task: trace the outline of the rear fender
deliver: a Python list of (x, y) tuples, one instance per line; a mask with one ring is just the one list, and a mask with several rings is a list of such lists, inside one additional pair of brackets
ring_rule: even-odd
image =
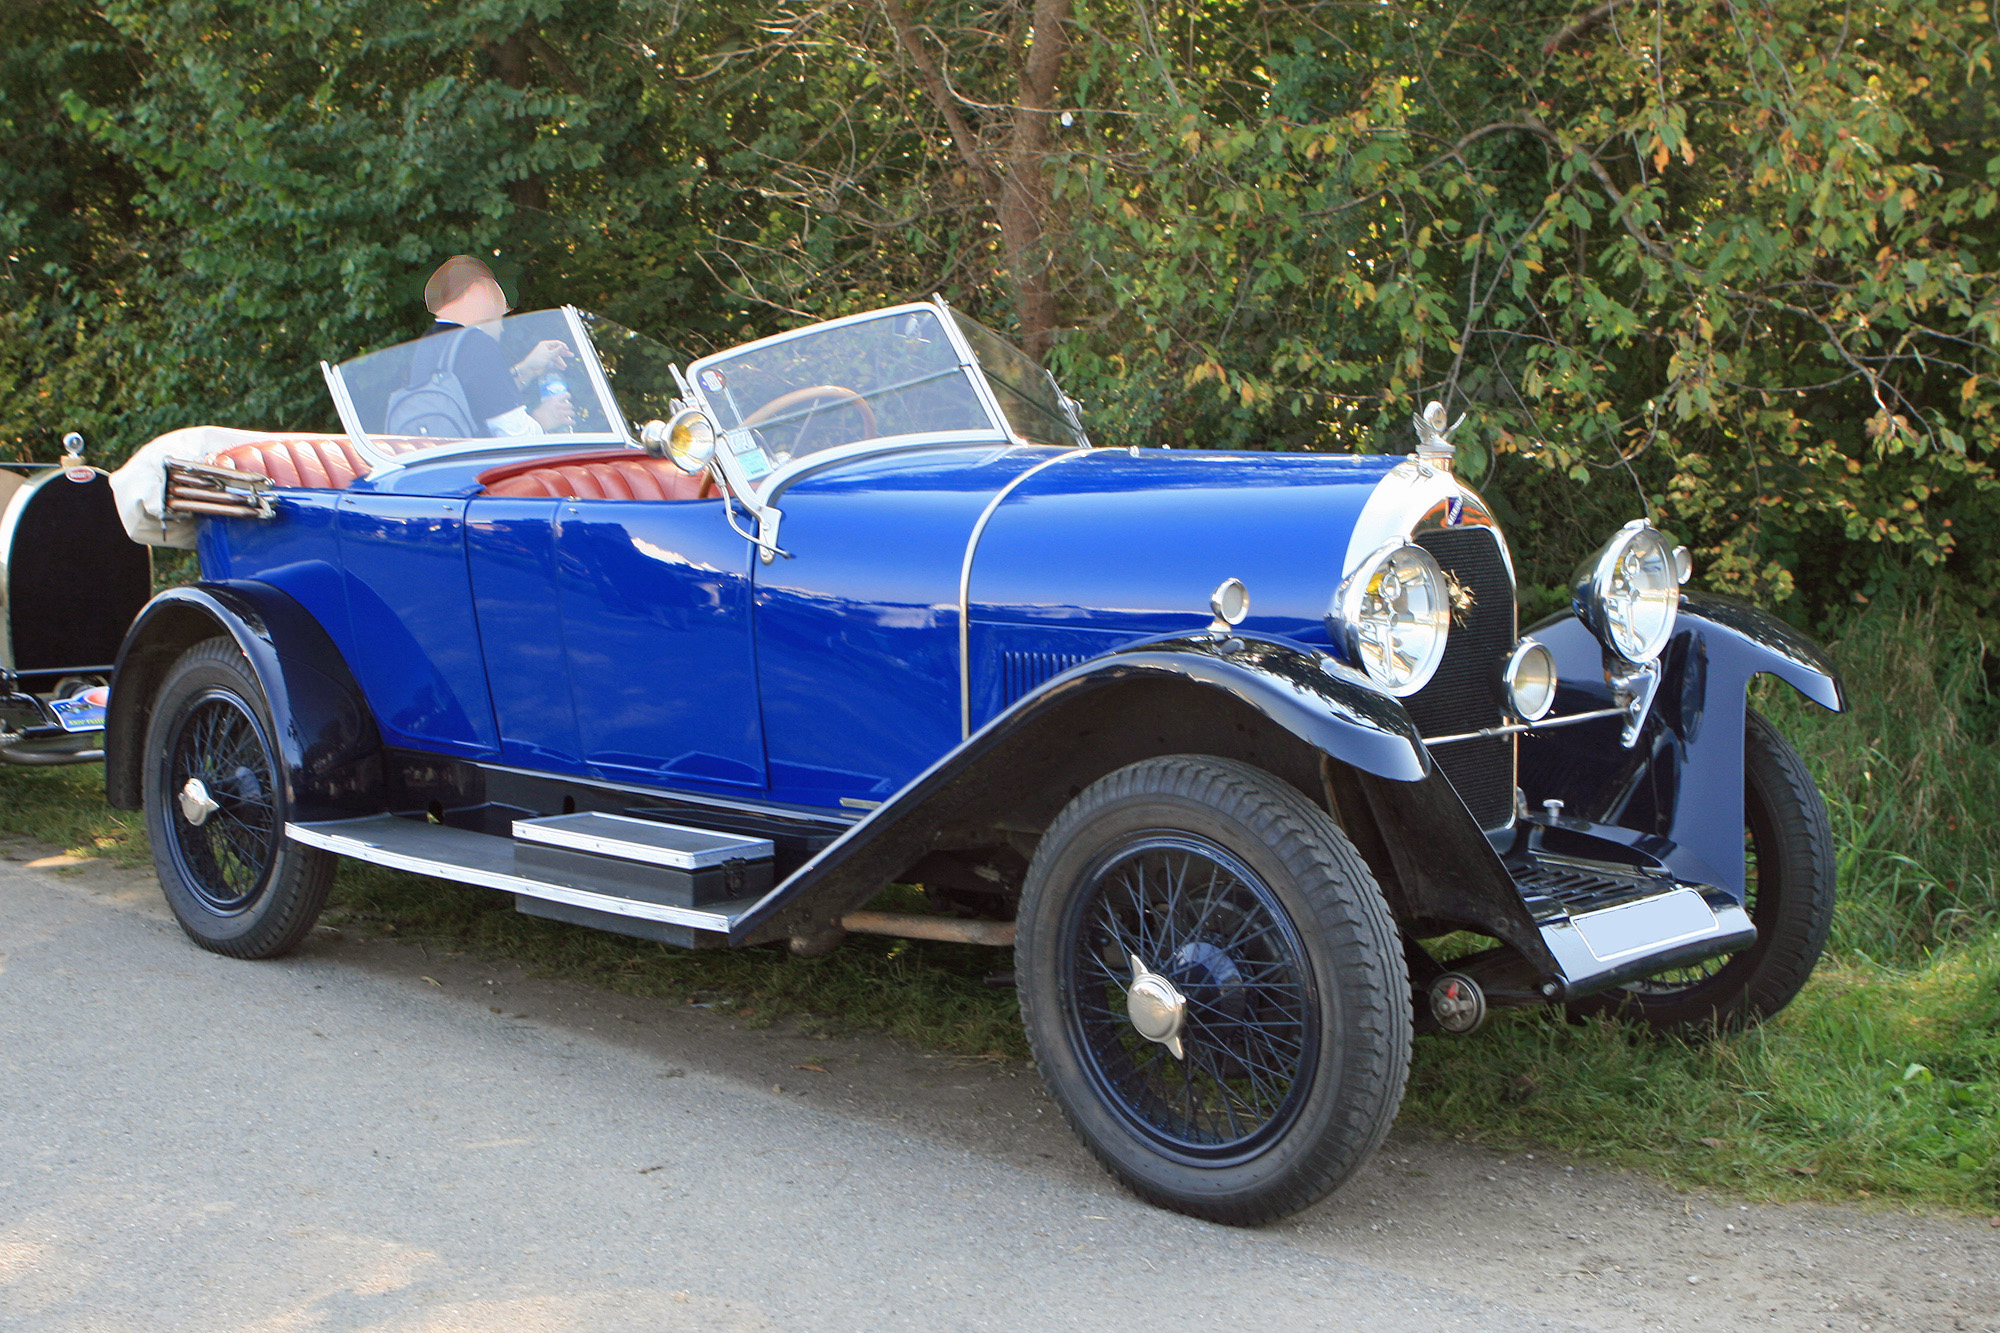
[(152, 599), (132, 625), (119, 652), (105, 724), (106, 797), (115, 808), (140, 809), (143, 799), (144, 740), (159, 687), (175, 660), (196, 644), (218, 636), (230, 636), (242, 650), (265, 693), (296, 819), (309, 821), (384, 811), (382, 747), (372, 714), (337, 648), (318, 622), (292, 598), (265, 583), (232, 581), (171, 589)]
[[(1683, 880), (1717, 886), (1743, 901), (1743, 744), (1748, 683), (1758, 675), (1772, 674), (1821, 707), (1843, 712), (1846, 698), (1839, 673), (1822, 649), (1785, 623), (1745, 603), (1713, 594), (1685, 593), (1675, 633), (1660, 658), (1662, 675), (1647, 719), (1634, 746), (1622, 746), (1618, 718), (1531, 733), (1521, 739), (1520, 784), (1533, 809), (1553, 798), (1562, 801), (1562, 818), (1622, 828), (1641, 836), (1634, 845), (1656, 856)], [(1528, 632), (1555, 654), (1561, 683), (1553, 712), (1558, 715), (1612, 706), (1612, 689), (1604, 680), (1603, 651), (1593, 634), (1567, 613), (1535, 626)]]
[[(1147, 641), (1072, 668), (1013, 705), (796, 871), (736, 923), (731, 943), (823, 939), (837, 920), (933, 851), (979, 845), (1010, 834), (1024, 856), (1062, 807), (1092, 781), (1127, 764), (1162, 754), (1203, 753), (1254, 763), (1329, 805), (1337, 803), (1328, 774), (1338, 774), (1359, 796), (1335, 817), (1366, 820), (1376, 852), (1362, 851), (1385, 875), (1385, 887), (1400, 918), (1414, 919), (1401, 883), (1430, 884), (1416, 869), (1438, 859), (1425, 846), (1427, 820), (1449, 820), (1472, 861), (1440, 892), (1455, 895), (1456, 912), (1484, 923), (1513, 911), (1526, 931), (1493, 931), (1539, 952), (1539, 941), (1502, 866), (1442, 775), (1433, 770), (1414, 725), (1398, 701), (1326, 655), (1279, 640), (1200, 633)], [(1405, 876), (1375, 830), (1377, 802), (1392, 813), (1387, 827), (1410, 837)]]

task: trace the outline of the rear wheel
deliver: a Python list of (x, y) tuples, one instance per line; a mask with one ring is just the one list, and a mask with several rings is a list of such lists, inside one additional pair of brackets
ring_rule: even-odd
[(270, 958), (290, 951), (310, 930), (324, 905), (336, 864), (331, 854), (289, 841), (284, 832), (289, 813), (284, 774), (264, 693), (238, 646), (219, 637), (194, 646), (169, 669), (156, 700), (146, 739), (144, 807), (157, 873), (169, 905), (184, 930), (200, 947), (239, 958)]
[(1395, 926), (1372, 876), (1336, 824), (1286, 783), (1247, 765), (1196, 755), (1144, 760), (1105, 777), (1081, 793), (1046, 832), (1030, 867), (1021, 904), (1016, 968), (1024, 1021), (1039, 1066), (1073, 1128), (1107, 1168), (1153, 1203), (1218, 1222), (1253, 1225), (1306, 1207), (1339, 1186), (1381, 1142), (1396, 1114), (1407, 1073), (1411, 1027), (1408, 980)]
[(1684, 1035), (1714, 1028), (1733, 1029), (1752, 1026), (1784, 1008), (1808, 979), (1823, 949), (1831, 923), (1836, 894), (1835, 853), (1823, 799), (1799, 754), (1767, 720), (1750, 710), (1745, 726), (1745, 803), (1746, 909), (1757, 929), (1757, 941), (1736, 954), (1658, 975), (1580, 1003), (1572, 1008), (1581, 1013), (1611, 1012), (1639, 1019), (1655, 1029)]

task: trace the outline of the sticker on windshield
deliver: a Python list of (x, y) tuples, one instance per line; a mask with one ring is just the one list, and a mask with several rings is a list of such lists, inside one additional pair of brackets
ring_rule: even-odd
[(726, 380), (723, 374), (718, 370), (711, 368), (701, 372), (698, 378), (700, 385), (704, 391), (713, 393), (722, 391), (726, 384)]
[(754, 481), (769, 473), (772, 469), (769, 460), (757, 442), (753, 432), (745, 428), (737, 428), (725, 432), (725, 438), (732, 452), (737, 458), (746, 477)]

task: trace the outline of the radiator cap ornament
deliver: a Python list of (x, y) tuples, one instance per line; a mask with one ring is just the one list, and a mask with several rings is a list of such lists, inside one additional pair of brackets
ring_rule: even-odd
[(1427, 405), (1422, 414), (1412, 416), (1412, 424), (1418, 436), (1417, 458), (1422, 463), (1434, 464), (1441, 470), (1449, 472), (1455, 451), (1449, 437), (1464, 423), (1466, 417), (1463, 413), (1447, 427), (1445, 407), (1441, 402), (1434, 401)]

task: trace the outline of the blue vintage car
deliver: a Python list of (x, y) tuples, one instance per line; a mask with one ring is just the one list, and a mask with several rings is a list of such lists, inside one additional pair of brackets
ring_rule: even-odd
[[(936, 301), (833, 320), (679, 365), (657, 343), (573, 310), (538, 312), (324, 367), (345, 435), (253, 437), (161, 463), (159, 521), (198, 542), (204, 581), (156, 597), (125, 638), (111, 695), (106, 774), (113, 803), (144, 811), (166, 899), (196, 944), (242, 958), (280, 955), (311, 928), (340, 855), (512, 893), (520, 910), (690, 947), (788, 944), (814, 954), (861, 930), (1011, 944), (1022, 1016), (1040, 1069), (1078, 1134), (1108, 1169), (1155, 1203), (1226, 1223), (1259, 1223), (1320, 1200), (1379, 1145), (1399, 1106), (1415, 1030), (1472, 1031), (1492, 1007), (1548, 1004), (1621, 1011), (1663, 1029), (1753, 1022), (1782, 1008), (1811, 972), (1830, 922), (1835, 870), (1824, 806), (1797, 754), (1745, 701), (1750, 679), (1767, 672), (1834, 710), (1842, 687), (1822, 652), (1782, 623), (1737, 602), (1683, 591), (1688, 555), (1639, 518), (1581, 562), (1570, 611), (1520, 632), (1511, 551), (1488, 506), (1456, 476), (1442, 410), (1418, 418), (1408, 457), (1092, 449), (1076, 407), (1044, 372), (982, 326)], [(865, 906), (892, 882), (923, 884), (939, 914), (888, 916)], [(467, 380), (510, 374), (505, 413), (474, 408)]]

